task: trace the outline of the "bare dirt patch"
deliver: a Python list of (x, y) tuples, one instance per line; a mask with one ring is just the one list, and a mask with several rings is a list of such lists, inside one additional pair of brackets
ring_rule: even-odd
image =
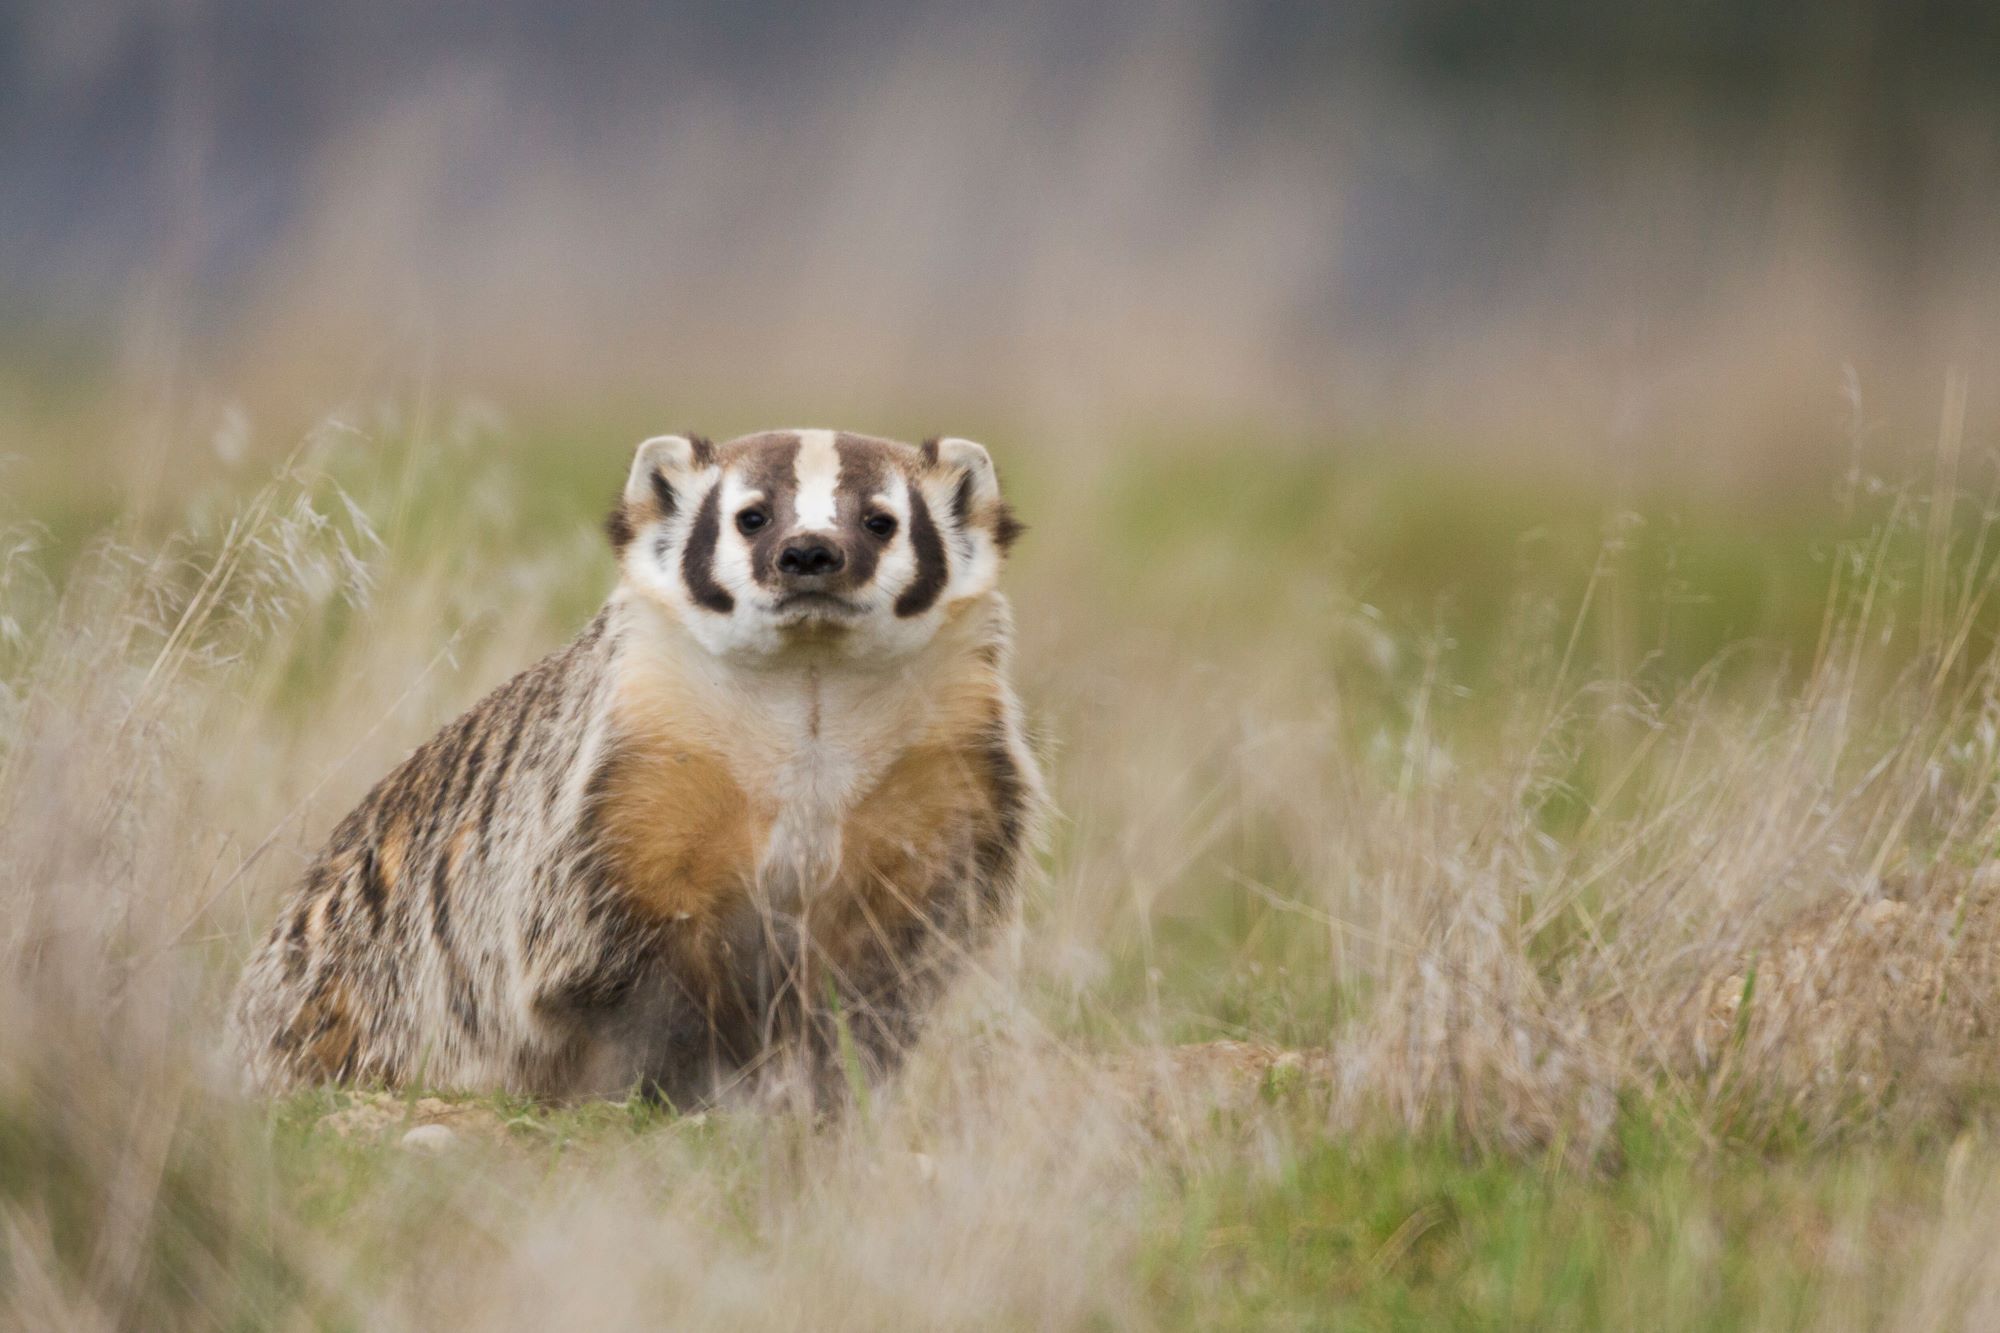
[(432, 1150), (451, 1142), (434, 1133), (416, 1135), (419, 1130), (443, 1129), (456, 1139), (502, 1141), (508, 1133), (505, 1121), (490, 1107), (429, 1097), (407, 1099), (388, 1092), (356, 1092), (348, 1094), (348, 1105), (323, 1117), (319, 1127), (342, 1138), (381, 1139), (418, 1135), (406, 1140), (411, 1147)]

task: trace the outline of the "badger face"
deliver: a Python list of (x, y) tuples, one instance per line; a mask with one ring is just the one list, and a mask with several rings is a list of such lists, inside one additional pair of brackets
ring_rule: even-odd
[(914, 651), (932, 639), (952, 606), (993, 590), (1007, 549), (1020, 530), (1000, 494), (992, 460), (980, 444), (950, 437), (918, 446), (828, 430), (766, 431), (715, 446), (697, 436), (660, 436), (639, 445), (621, 502), (607, 524), (629, 587), (679, 620), (708, 653), (726, 657), (767, 657), (810, 648), (853, 657), (895, 657)]

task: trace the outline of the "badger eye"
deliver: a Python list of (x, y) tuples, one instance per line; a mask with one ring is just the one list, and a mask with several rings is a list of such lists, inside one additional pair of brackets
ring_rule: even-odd
[(863, 526), (875, 537), (885, 541), (893, 536), (897, 528), (896, 518), (886, 514), (875, 514), (864, 520)]
[(768, 515), (762, 508), (752, 507), (741, 510), (735, 519), (739, 530), (746, 535), (756, 532), (768, 523)]

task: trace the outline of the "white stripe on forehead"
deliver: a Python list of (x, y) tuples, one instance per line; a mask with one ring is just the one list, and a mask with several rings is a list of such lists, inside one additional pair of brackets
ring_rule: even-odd
[(795, 464), (796, 486), (794, 505), (796, 530), (830, 531), (836, 527), (837, 504), (836, 497), (840, 465), (834, 430), (801, 430)]

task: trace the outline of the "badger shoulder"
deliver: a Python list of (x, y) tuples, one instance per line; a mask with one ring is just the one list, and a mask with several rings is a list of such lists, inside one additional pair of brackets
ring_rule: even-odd
[[(497, 921), (493, 894), (521, 877), (490, 873), (534, 844), (545, 843), (578, 760), (615, 636), (615, 620), (602, 611), (568, 644), (501, 685), (410, 753), (339, 822), (290, 894), (240, 983), (231, 1015), (235, 1041), (260, 1084), (355, 1079), (399, 1082), (416, 1050), (449, 1048), (489, 1027), (501, 981), (491, 974)], [(436, 978), (457, 1041), (425, 1041), (427, 986)]]

